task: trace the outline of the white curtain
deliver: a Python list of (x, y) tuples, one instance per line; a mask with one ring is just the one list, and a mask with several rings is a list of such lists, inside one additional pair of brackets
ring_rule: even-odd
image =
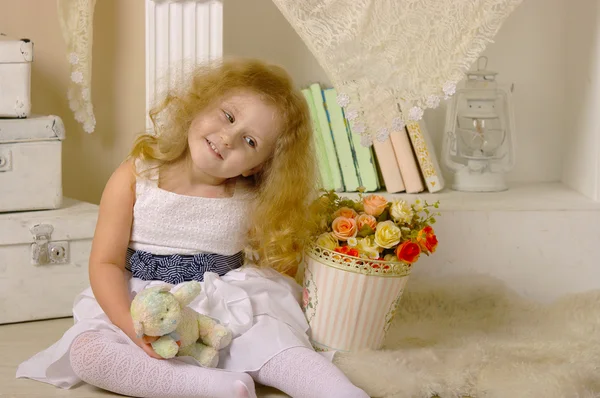
[(93, 17), (96, 0), (57, 0), (59, 20), (62, 34), (67, 46), (67, 55), (70, 67), (70, 82), (67, 93), (70, 107), (74, 113), (74, 117), (83, 126), (84, 132), (93, 133), (96, 124), (91, 97), (92, 50), (93, 36)]
[(328, 75), (338, 92), (338, 103), (343, 106), (354, 132), (362, 135), (362, 145), (369, 146), (374, 138), (385, 142), (391, 130), (401, 130), (407, 122), (422, 119), (424, 109), (437, 107), (441, 100), (454, 94), (457, 84), (492, 39), (506, 19), (523, 0), (272, 0), (304, 41)]

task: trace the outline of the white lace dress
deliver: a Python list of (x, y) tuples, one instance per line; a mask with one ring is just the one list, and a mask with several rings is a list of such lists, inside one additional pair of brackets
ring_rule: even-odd
[[(233, 331), (234, 339), (230, 346), (222, 352), (219, 368), (235, 371), (255, 371), (277, 354), (289, 348), (301, 346), (311, 347), (307, 335), (308, 325), (300, 307), (301, 288), (291, 279), (271, 270), (261, 270), (246, 266), (229, 271), (221, 276), (215, 272), (204, 272), (201, 295), (189, 305), (194, 309), (217, 319)], [(245, 225), (251, 194), (242, 182), (238, 182), (234, 196), (230, 198), (201, 198), (175, 194), (161, 189), (151, 180), (138, 179), (136, 186), (136, 199), (130, 249), (160, 255), (196, 255), (200, 253), (212, 253), (223, 256), (231, 256), (243, 249)], [(34, 379), (68, 389), (81, 381), (72, 370), (69, 358), (69, 351), (72, 343), (79, 334), (92, 330), (104, 333), (126, 335), (108, 320), (89, 287), (75, 298), (73, 312), (75, 324), (55, 344), (22, 363), (17, 370), (17, 377)], [(132, 277), (130, 271), (125, 271), (130, 278), (129, 285), (131, 296), (148, 287), (164, 283)], [(193, 358), (176, 358), (189, 363), (194, 363)]]

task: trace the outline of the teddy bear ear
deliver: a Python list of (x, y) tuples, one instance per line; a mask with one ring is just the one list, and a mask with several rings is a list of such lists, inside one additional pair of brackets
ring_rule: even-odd
[(134, 330), (138, 338), (142, 338), (144, 334), (144, 327), (142, 322), (137, 320), (135, 321), (134, 322)]
[(173, 285), (166, 284), (158, 286), (158, 290), (161, 292), (170, 292), (171, 288), (172, 290)]
[(173, 285), (166, 284), (162, 284), (160, 285), (154, 286), (144, 289), (142, 292), (146, 295), (157, 293), (171, 292), (170, 291)]
[(190, 281), (182, 284), (174, 294), (175, 297), (178, 301), (183, 308), (188, 305), (200, 294), (201, 290), (201, 286), (199, 282), (195, 281)]

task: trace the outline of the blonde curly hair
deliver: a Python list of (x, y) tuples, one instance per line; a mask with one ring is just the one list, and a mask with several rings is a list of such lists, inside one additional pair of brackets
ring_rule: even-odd
[(180, 160), (188, 154), (188, 130), (194, 117), (216, 100), (235, 90), (242, 89), (257, 93), (265, 103), (277, 109), (280, 129), (274, 151), (258, 173), (251, 177), (256, 193), (251, 219), (247, 251), (257, 254), (255, 259), (258, 266), (272, 268), (282, 273), (295, 274), (301, 255), (301, 251), (310, 233), (308, 210), (308, 203), (316, 195), (316, 161), (313, 148), (313, 131), (307, 104), (300, 90), (295, 87), (291, 78), (283, 68), (254, 59), (231, 59), (209, 64), (196, 68), (191, 77), (191, 84), (179, 90), (171, 89), (161, 102), (149, 112), (155, 133), (141, 134), (136, 140), (129, 157), (133, 159), (150, 160), (159, 168), (167, 164)]

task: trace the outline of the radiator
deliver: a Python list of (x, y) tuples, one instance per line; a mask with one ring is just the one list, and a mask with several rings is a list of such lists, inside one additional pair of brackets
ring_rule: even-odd
[[(223, 5), (221, 1), (215, 0), (189, 0), (177, 1), (146, 0), (145, 5), (146, 20), (145, 24), (146, 50), (146, 115), (155, 102), (168, 89), (181, 82), (185, 71), (197, 64), (222, 57)], [(145, 123), (148, 129), (151, 125), (148, 117)]]

